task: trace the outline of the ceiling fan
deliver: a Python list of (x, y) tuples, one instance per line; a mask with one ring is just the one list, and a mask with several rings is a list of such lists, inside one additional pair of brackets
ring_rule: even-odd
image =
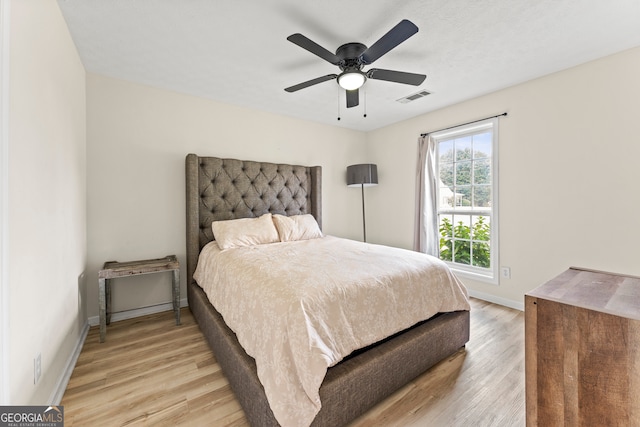
[(405, 19), (394, 27), (370, 47), (358, 42), (344, 44), (338, 48), (334, 54), (298, 32), (290, 36), (286, 39), (334, 65), (338, 66), (343, 73), (337, 74), (331, 74), (320, 77), (286, 88), (286, 92), (293, 92), (330, 80), (337, 79), (338, 84), (346, 90), (346, 97), (347, 109), (359, 105), (359, 89), (368, 79), (381, 80), (418, 86), (425, 80), (426, 75), (384, 69), (372, 68), (367, 71), (362, 71), (363, 67), (372, 63), (419, 31), (418, 27), (410, 21)]

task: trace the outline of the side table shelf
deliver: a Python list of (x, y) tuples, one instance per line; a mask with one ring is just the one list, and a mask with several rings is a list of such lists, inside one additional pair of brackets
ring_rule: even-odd
[(180, 325), (180, 300), (179, 263), (175, 255), (170, 255), (163, 258), (125, 262), (109, 261), (104, 264), (103, 269), (99, 271), (98, 277), (99, 281), (99, 307), (100, 329), (100, 342), (104, 342), (106, 335), (106, 326), (110, 324), (111, 312), (111, 279), (146, 274), (173, 271), (173, 276), (172, 285), (173, 307), (176, 325)]

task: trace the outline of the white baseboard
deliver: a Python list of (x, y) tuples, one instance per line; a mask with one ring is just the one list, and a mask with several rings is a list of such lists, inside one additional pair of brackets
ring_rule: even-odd
[(469, 296), (479, 299), (497, 304), (518, 310), (524, 311), (524, 301), (519, 302), (507, 299), (493, 295), (478, 291), (468, 289)]
[[(169, 311), (173, 310), (173, 306), (171, 302), (167, 303), (161, 304), (113, 313), (111, 316), (111, 322), (119, 321), (134, 318), (165, 311)], [(94, 316), (88, 318), (88, 324), (91, 326), (99, 326), (99, 316)], [(180, 301), (180, 306), (184, 307), (188, 306), (188, 300), (185, 298)]]
[(48, 402), (52, 405), (59, 406), (62, 399), (82, 349), (89, 330), (89, 322), (86, 321), (76, 343), (74, 350), (69, 357), (64, 369), (57, 381)]

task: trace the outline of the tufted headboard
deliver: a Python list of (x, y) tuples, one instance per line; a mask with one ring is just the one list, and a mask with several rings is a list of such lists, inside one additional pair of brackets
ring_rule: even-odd
[(194, 154), (188, 154), (185, 161), (186, 171), (186, 208), (187, 228), (186, 232), (187, 250), (187, 280), (191, 282), (200, 250), (214, 238), (210, 224), (214, 221), (253, 217), (258, 217), (267, 212), (289, 216), (308, 213), (314, 216), (321, 228), (321, 166), (312, 167), (218, 158), (214, 157), (200, 157)]

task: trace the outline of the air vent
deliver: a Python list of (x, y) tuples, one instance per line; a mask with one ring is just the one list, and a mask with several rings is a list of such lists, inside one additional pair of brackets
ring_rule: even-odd
[(402, 98), (398, 99), (397, 102), (404, 103), (408, 103), (427, 96), (430, 95), (430, 92), (424, 90), (419, 92), (418, 92)]

